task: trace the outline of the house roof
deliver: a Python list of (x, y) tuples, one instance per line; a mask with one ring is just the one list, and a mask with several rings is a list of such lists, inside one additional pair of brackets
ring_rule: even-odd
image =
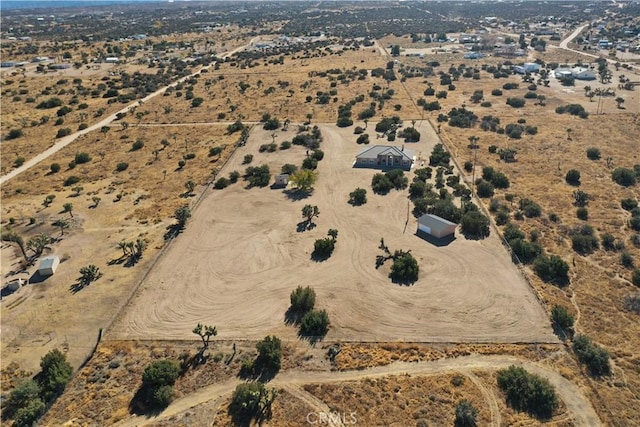
[(52, 268), (57, 261), (59, 264), (59, 260), (58, 256), (49, 256), (41, 259), (40, 262), (38, 269), (41, 269)]
[(373, 146), (365, 149), (356, 155), (356, 158), (361, 159), (377, 159), (381, 155), (386, 155), (401, 156), (404, 160), (413, 161), (413, 151), (404, 149), (404, 150), (394, 146), (378, 145)]
[(441, 231), (445, 230), (451, 226), (457, 226), (457, 224), (435, 215), (431, 214), (423, 214), (418, 220), (419, 224), (430, 228), (434, 231)]

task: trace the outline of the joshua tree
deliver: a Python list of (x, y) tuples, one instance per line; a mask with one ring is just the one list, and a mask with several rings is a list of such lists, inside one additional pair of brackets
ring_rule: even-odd
[(40, 233), (27, 241), (26, 247), (34, 252), (34, 257), (37, 258), (41, 255), (47, 247), (51, 241), (51, 236), (45, 233)]
[(573, 139), (571, 137), (571, 134), (573, 130), (571, 128), (567, 128), (566, 130), (567, 134), (567, 139), (569, 140)]
[(73, 208), (73, 204), (71, 203), (65, 203), (63, 206), (63, 210), (65, 213), (69, 213), (71, 217), (73, 217), (73, 213), (72, 212)]
[(306, 204), (302, 209), (302, 216), (306, 219), (307, 225), (307, 227), (310, 227), (312, 223), (314, 217), (318, 217), (319, 215), (319, 211), (318, 206)]
[(185, 183), (185, 187), (187, 190), (188, 191), (184, 194), (188, 197), (192, 195), (196, 185), (195, 181), (194, 181), (190, 179)]
[(329, 229), (328, 232), (328, 236), (329, 236), (335, 241), (337, 238), (338, 234), (338, 230), (336, 229)]
[(624, 98), (620, 97), (618, 97), (615, 99), (616, 105), (617, 103), (617, 108), (619, 109), (623, 108), (620, 106), (625, 102)]
[(59, 219), (55, 221), (52, 225), (60, 228), (61, 236), (65, 235), (64, 234), (64, 229), (69, 228), (69, 223), (67, 220), (63, 219)]
[(78, 280), (79, 284), (83, 287), (87, 286), (91, 283), (99, 279), (102, 275), (97, 266), (92, 264), (87, 266), (83, 267), (79, 271), (81, 275)]

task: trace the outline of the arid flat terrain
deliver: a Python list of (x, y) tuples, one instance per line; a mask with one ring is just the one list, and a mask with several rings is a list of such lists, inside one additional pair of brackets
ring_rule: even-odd
[[(210, 190), (198, 207), (188, 227), (171, 245), (141, 286), (131, 304), (109, 334), (113, 339), (168, 338), (189, 338), (194, 324), (200, 322), (224, 325), (219, 337), (257, 339), (274, 332), (294, 339), (294, 331), (283, 324), (283, 316), (289, 305), (289, 294), (298, 284), (316, 289), (320, 306), (328, 311), (333, 324), (327, 340), (389, 341), (394, 340), (417, 341), (547, 342), (556, 340), (542, 308), (495, 236), (482, 241), (466, 240), (462, 235), (447, 246), (436, 246), (415, 235), (416, 221), (410, 213), (405, 194), (395, 191), (383, 196), (368, 193), (368, 203), (358, 208), (348, 204), (348, 194), (357, 187), (367, 188), (376, 170), (353, 168), (354, 155), (364, 147), (356, 144), (350, 130), (341, 131), (331, 125), (322, 125), (324, 158), (319, 165), (319, 177), (311, 197), (294, 200), (281, 189), (258, 188), (246, 189), (241, 182), (222, 190)], [(393, 284), (388, 277), (388, 267), (374, 268), (381, 237), (391, 249), (410, 249), (421, 265), (420, 278), (412, 287)], [(247, 144), (238, 150), (224, 172), (240, 169), (244, 154), (254, 154), (253, 164), (267, 163), (275, 172), (285, 163), (300, 163), (305, 153), (301, 146), (269, 154), (258, 153), (258, 146), (270, 137), (266, 131), (254, 131)], [(311, 260), (313, 241), (324, 236), (329, 228), (339, 229), (337, 247), (332, 257), (322, 263)], [(437, 137), (427, 121), (417, 127), (423, 136), (419, 143), (404, 144), (417, 155), (430, 153)], [(302, 220), (301, 209), (305, 204), (317, 205), (321, 211), (315, 228), (298, 233), (296, 225)]]

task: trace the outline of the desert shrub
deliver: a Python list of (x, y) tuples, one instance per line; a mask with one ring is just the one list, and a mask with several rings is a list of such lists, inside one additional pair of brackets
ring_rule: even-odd
[(590, 148), (588, 148), (586, 152), (587, 156), (588, 159), (593, 160), (599, 160), (601, 157), (601, 153), (599, 149), (594, 147)]
[(296, 313), (303, 314), (313, 309), (315, 305), (316, 295), (314, 290), (308, 286), (303, 288), (302, 286), (298, 286), (290, 295), (290, 306), (289, 311)]
[(640, 215), (635, 215), (637, 216), (633, 216), (629, 221), (629, 225), (632, 229), (636, 231), (640, 231)]
[(634, 269), (631, 275), (631, 282), (636, 286), (640, 287), (640, 269)]
[(61, 167), (59, 163), (53, 163), (50, 165), (50, 169), (51, 173), (56, 173), (60, 171), (61, 169)]
[(517, 367), (513, 365), (506, 369), (499, 370), (497, 380), (499, 388), (505, 393), (507, 404), (516, 410), (526, 412), (540, 419), (547, 419), (551, 417), (558, 406), (558, 400), (555, 392), (555, 388), (545, 379), (537, 375), (529, 373), (523, 367)]
[(466, 161), (463, 167), (465, 171), (469, 173), (472, 172), (473, 168), (473, 162), (469, 161)]
[(291, 148), (292, 144), (290, 141), (283, 141), (280, 145), (280, 150), (286, 150), (290, 148)]
[(246, 154), (243, 159), (243, 164), (247, 164), (251, 163), (253, 159), (253, 155), (249, 154)]
[(502, 90), (498, 89), (494, 89), (491, 91), (491, 95), (496, 96), (502, 96), (503, 94)]
[(634, 266), (634, 259), (632, 255), (627, 251), (622, 252), (622, 253), (620, 257), (620, 261), (622, 265), (626, 268), (633, 268)]
[(580, 185), (580, 181), (581, 175), (579, 171), (575, 169), (570, 169), (567, 173), (565, 177), (565, 181), (569, 184), (571, 185), (578, 186)]
[(393, 281), (401, 283), (412, 283), (418, 280), (419, 272), (419, 266), (416, 259), (408, 252), (402, 252), (396, 251), (395, 257), (391, 269), (390, 277), (391, 277)]
[(492, 103), (488, 101), (482, 101), (484, 102), (480, 103), (480, 106), (483, 107), (487, 108), (492, 106)]
[(76, 164), (81, 164), (89, 162), (91, 160), (91, 156), (88, 153), (84, 152), (80, 152), (82, 153), (77, 153), (74, 160)]
[(280, 127), (280, 123), (278, 119), (276, 118), (270, 118), (264, 122), (263, 129), (266, 130), (275, 130), (279, 128)]
[(621, 206), (624, 210), (631, 211), (636, 208), (638, 207), (638, 201), (632, 198), (628, 198), (626, 199), (621, 200)]
[(590, 338), (584, 335), (577, 335), (573, 341), (573, 349), (578, 359), (581, 363), (586, 365), (591, 375), (598, 377), (601, 376), (610, 374), (609, 356), (608, 352), (592, 342)]
[(121, 172), (125, 170), (129, 167), (129, 164), (126, 162), (119, 162), (116, 166), (116, 171)]
[(587, 255), (593, 252), (599, 248), (599, 242), (597, 238), (594, 233), (593, 227), (588, 225), (584, 225), (579, 227), (571, 232), (571, 236), (572, 246), (573, 250), (582, 255)]
[(516, 89), (520, 86), (519, 85), (518, 83), (509, 82), (504, 84), (503, 87), (504, 90), (511, 90)]
[(484, 180), (481, 180), (478, 184), (476, 188), (477, 195), (482, 198), (486, 198), (493, 197), (494, 193), (494, 189), (493, 185), (489, 182)]
[(531, 218), (540, 216), (542, 212), (541, 207), (536, 203), (529, 199), (525, 198), (519, 201), (519, 206), (522, 211), (526, 217)]
[(459, 108), (454, 108), (448, 113), (449, 121), (449, 125), (453, 127), (470, 128), (474, 126), (478, 118), (473, 112), (463, 107)]
[(542, 252), (542, 247), (537, 243), (528, 241), (523, 238), (514, 238), (516, 239), (507, 240), (514, 253), (522, 263), (528, 264), (534, 261)]
[(525, 99), (516, 97), (510, 97), (508, 98), (507, 99), (506, 104), (514, 108), (520, 108), (524, 107), (526, 102)]
[(460, 223), (462, 233), (467, 237), (478, 238), (484, 238), (489, 236), (490, 230), (490, 223), (487, 217), (478, 211), (473, 210), (465, 213), (461, 218)]
[(403, 170), (399, 169), (392, 169), (385, 174), (392, 183), (395, 189), (398, 190), (406, 188), (408, 184), (408, 179), (404, 174)]
[(214, 146), (216, 147), (211, 147), (209, 150), (209, 155), (210, 157), (214, 156), (218, 156), (223, 152), (224, 148), (225, 147), (219, 146)]
[(562, 286), (569, 282), (569, 275), (568, 277), (569, 266), (562, 258), (556, 255), (547, 256), (541, 255), (534, 260), (534, 271), (543, 281), (556, 284)]
[(362, 134), (357, 138), (356, 143), (359, 144), (369, 144), (370, 140), (369, 139), (369, 135), (367, 134)]
[(568, 113), (572, 115), (576, 115), (582, 118), (587, 118), (588, 114), (584, 108), (584, 107), (579, 104), (569, 104), (564, 106), (560, 106), (555, 109), (556, 113), (561, 114)]
[(263, 165), (257, 167), (251, 166), (246, 168), (245, 174), (245, 178), (249, 183), (249, 187), (263, 187), (268, 186), (270, 181), (271, 177), (270, 171), (268, 165)]
[(577, 218), (581, 220), (586, 221), (588, 220), (588, 209), (585, 207), (579, 207), (578, 209), (577, 207), (576, 214)]
[(220, 177), (214, 184), (214, 188), (217, 189), (223, 189), (230, 185), (230, 183), (231, 183), (229, 179), (225, 177)]
[(317, 239), (314, 243), (314, 247), (313, 256), (314, 258), (323, 259), (330, 257), (333, 252), (335, 248), (335, 239), (329, 238)]
[(569, 336), (573, 333), (574, 317), (564, 306), (554, 305), (552, 309), (551, 316), (553, 326), (555, 330), (564, 336)]
[(150, 364), (145, 368), (142, 377), (143, 385), (153, 388), (156, 388), (167, 385), (173, 385), (180, 374), (180, 365), (177, 360), (164, 359)]
[(66, 178), (63, 183), (64, 186), (69, 186), (77, 183), (81, 181), (80, 177), (76, 176), (70, 176)]
[(35, 424), (35, 423), (42, 414), (44, 414), (46, 407), (44, 402), (40, 399), (34, 399), (29, 401), (26, 405), (16, 410), (13, 416), (13, 427), (30, 427)]
[(6, 137), (6, 140), (10, 140), (19, 138), (23, 136), (24, 134), (22, 130), (20, 129), (11, 129), (8, 133)]
[(367, 193), (365, 189), (360, 188), (356, 188), (354, 191), (349, 194), (349, 203), (355, 206), (359, 206), (367, 203)]
[(627, 187), (632, 186), (636, 184), (636, 178), (635, 173), (632, 169), (622, 168), (624, 167), (619, 167), (614, 169), (612, 173), (612, 179), (617, 183), (622, 186)]
[(281, 169), (281, 174), (286, 174), (290, 175), (297, 171), (298, 169), (299, 168), (295, 165), (291, 164), (284, 164)]
[(270, 406), (276, 395), (275, 390), (267, 390), (262, 382), (247, 382), (237, 385), (233, 393), (231, 402), (229, 406), (229, 412), (232, 416), (234, 421), (234, 425), (252, 425), (251, 419), (263, 417), (265, 412), (270, 410)]
[(328, 331), (330, 323), (329, 317), (326, 310), (311, 310), (301, 318), (299, 332), (301, 336), (313, 338), (324, 337)]
[(62, 128), (57, 130), (56, 138), (61, 138), (70, 135), (72, 132), (73, 131), (69, 128)]
[(45, 101), (40, 102), (36, 107), (36, 109), (49, 109), (57, 107), (62, 105), (63, 103), (61, 99), (55, 97), (49, 99)]
[(455, 418), (454, 423), (455, 427), (475, 427), (477, 424), (477, 416), (478, 412), (476, 408), (475, 408), (469, 400), (463, 399), (456, 404), (455, 411)]
[(524, 132), (524, 128), (522, 125), (518, 124), (507, 124), (504, 131), (507, 135), (509, 138), (516, 139), (520, 139), (523, 132)]
[(240, 177), (242, 175), (237, 171), (232, 171), (229, 175), (229, 179), (230, 183), (236, 183)]

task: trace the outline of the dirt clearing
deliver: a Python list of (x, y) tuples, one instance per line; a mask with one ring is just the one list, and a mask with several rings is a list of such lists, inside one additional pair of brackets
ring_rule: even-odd
[[(291, 291), (298, 285), (311, 286), (318, 292), (317, 305), (329, 311), (332, 327), (326, 338), (330, 340), (384, 341), (404, 340), (409, 341), (547, 342), (555, 340), (545, 313), (531, 290), (519, 274), (495, 236), (481, 241), (467, 240), (460, 236), (447, 246), (437, 247), (415, 236), (416, 220), (409, 214), (406, 191), (394, 191), (384, 196), (374, 195), (370, 189), (371, 178), (377, 170), (352, 168), (354, 156), (363, 146), (355, 145), (353, 131), (321, 125), (325, 157), (319, 165), (319, 177), (312, 195), (302, 200), (294, 200), (281, 191), (264, 188), (245, 189), (241, 182), (223, 190), (211, 190), (198, 207), (184, 233), (177, 238), (150, 274), (108, 336), (120, 339), (152, 338), (163, 339), (192, 337), (191, 329), (198, 322), (218, 325), (220, 338), (258, 339), (274, 333), (285, 339), (295, 339), (295, 330), (283, 323)], [(421, 265), (420, 278), (412, 287), (393, 284), (388, 277), (388, 265), (376, 270), (375, 261), (381, 236), (391, 249), (410, 249)], [(306, 154), (304, 148), (298, 147), (267, 154), (258, 152), (259, 145), (272, 140), (267, 132), (255, 130), (246, 146), (240, 148), (223, 173), (245, 169), (241, 163), (245, 154), (254, 154), (253, 165), (266, 164), (276, 173), (284, 163), (299, 164)], [(325, 236), (329, 228), (339, 229), (335, 253), (325, 262), (311, 261), (314, 240)], [(417, 127), (423, 136), (420, 143), (405, 145), (418, 156), (427, 157), (438, 138), (431, 127), (425, 122)], [(320, 211), (317, 228), (299, 233), (296, 226), (302, 219), (301, 209), (306, 204), (318, 205)], [(368, 188), (368, 204), (354, 208), (347, 203), (349, 193), (357, 187)], [(279, 133), (280, 141), (291, 135)]]

